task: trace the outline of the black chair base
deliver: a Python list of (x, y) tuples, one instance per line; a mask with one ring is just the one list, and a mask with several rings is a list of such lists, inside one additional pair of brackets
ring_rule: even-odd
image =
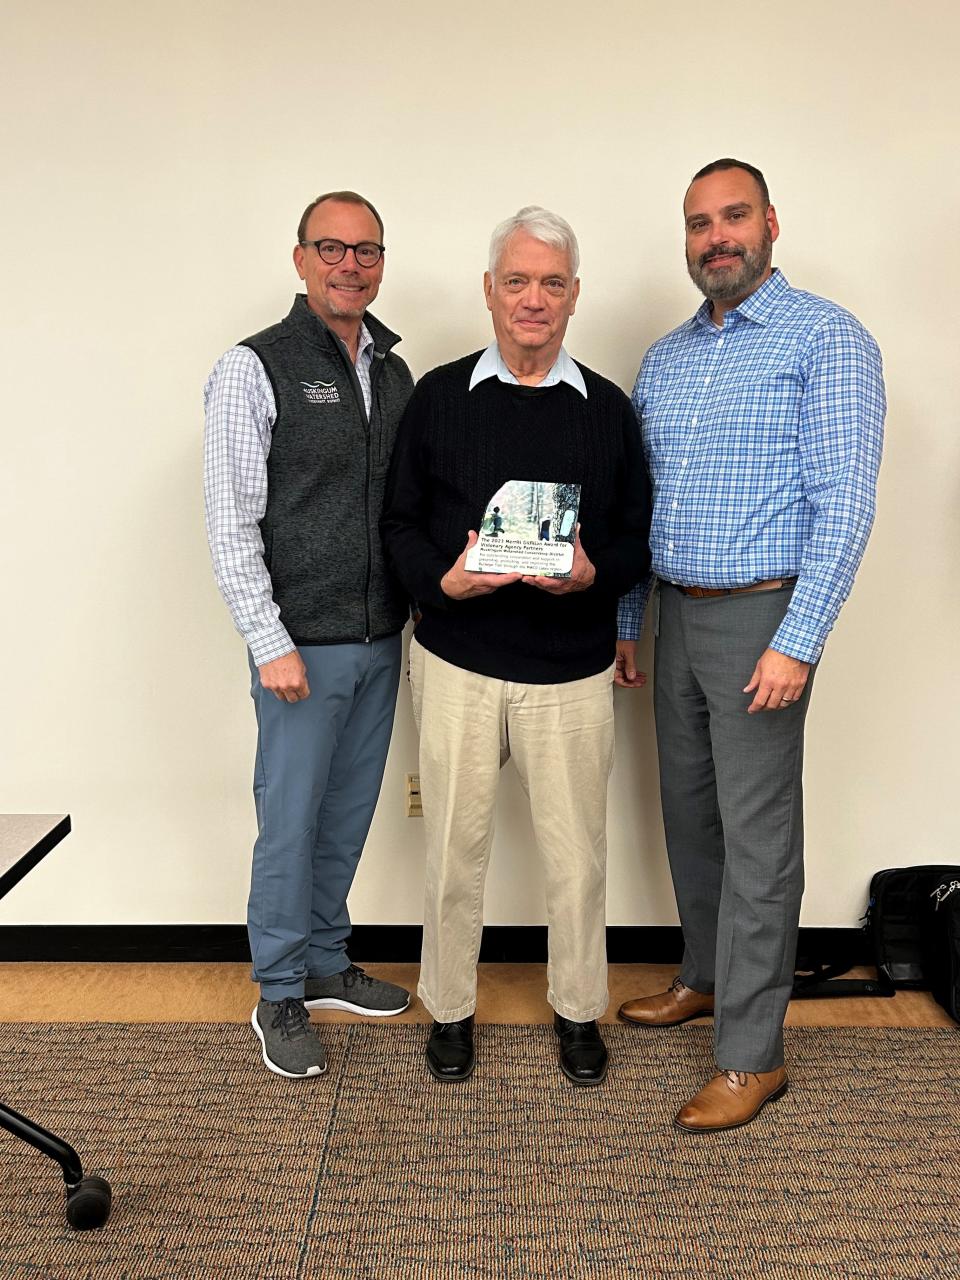
[(112, 1203), (112, 1193), (108, 1181), (96, 1176), (84, 1176), (80, 1160), (75, 1150), (60, 1138), (4, 1105), (0, 1103), (0, 1126), (60, 1164), (66, 1186), (66, 1216), (69, 1225), (78, 1231), (102, 1227), (108, 1219)]

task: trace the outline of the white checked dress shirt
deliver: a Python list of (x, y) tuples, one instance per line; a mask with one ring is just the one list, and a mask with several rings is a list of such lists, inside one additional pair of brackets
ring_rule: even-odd
[[(273, 599), (272, 584), (263, 558), (264, 548), (259, 526), (267, 505), (267, 462), (277, 413), (272, 388), (262, 362), (251, 349), (235, 345), (218, 360), (205, 385), (204, 483), (207, 531), (216, 580), (237, 627), (258, 667), (296, 648), (279, 619), (279, 609)], [(365, 325), (361, 324), (355, 367), (368, 417), (371, 411), (371, 370), (374, 342)]]

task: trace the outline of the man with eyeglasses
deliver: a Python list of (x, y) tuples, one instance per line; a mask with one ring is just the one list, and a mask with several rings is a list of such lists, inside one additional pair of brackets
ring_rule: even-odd
[[(633, 410), (622, 390), (569, 357), (562, 343), (579, 294), (577, 241), (567, 221), (532, 205), (496, 227), (483, 286), (496, 337), (489, 347), (425, 375), (406, 409), (392, 465), (382, 525), (387, 553), (422, 613), (410, 648), (410, 678), (420, 739), (420, 778), (427, 848), (425, 915), (419, 994), (435, 1021), (425, 1050), (428, 1069), (439, 1082), (463, 1081), (475, 1067), (473, 1027), (485, 873), (490, 853), (499, 769), (512, 755), (528, 795), (545, 878), (549, 932), (548, 998), (554, 1010), (560, 1069), (574, 1085), (599, 1085), (607, 1072), (607, 1053), (596, 1021), (608, 1004), (605, 933), (606, 794), (613, 749), (612, 695), (618, 594), (638, 580), (647, 565), (650, 492)], [(510, 481), (539, 481), (568, 494), (579, 489), (579, 521), (567, 577), (476, 571), (467, 561), (492, 500)], [(511, 531), (498, 504), (498, 540), (500, 548)]]
[[(658, 580), (651, 606), (656, 637), (655, 704), (664, 828), (685, 945), (681, 972), (668, 991), (627, 1001), (619, 1011), (625, 1021), (649, 1029), (675, 1026), (712, 1013), (717, 1072), (677, 1113), (674, 1123), (686, 1132), (712, 1133), (748, 1123), (787, 1089), (782, 1023), (792, 988), (803, 881), (802, 767), (805, 723), (815, 665), (845, 599), (848, 597), (873, 521), (886, 397), (877, 342), (849, 312), (823, 298), (793, 288), (771, 262), (779, 223), (761, 170), (729, 157), (705, 165), (693, 178), (684, 199), (687, 271), (706, 299), (696, 315), (653, 345), (645, 355), (633, 394), (656, 491), (652, 531), (653, 572)], [(654, 581), (648, 579), (623, 603), (617, 680), (624, 688), (636, 684), (636, 639)]]
[(368, 312), (383, 279), (383, 221), (368, 200), (352, 191), (335, 191), (312, 200), (301, 218), (292, 259), (306, 287), (283, 320), (234, 346), (218, 361), (205, 386), (205, 486), (208, 536), (218, 584), (248, 649), (258, 733), (254, 787), (259, 833), (254, 849), (247, 922), (254, 970), (261, 997), (251, 1017), (267, 1068), (289, 1078), (316, 1077), (326, 1070), (325, 1054), (308, 1018), (310, 1008), (335, 1008), (368, 1015), (399, 1014), (410, 1002), (406, 990), (363, 973), (347, 956), (350, 923), (346, 902), (380, 790), (393, 722), (407, 601), (385, 564), (378, 530), (386, 473), (400, 417), (412, 390), (411, 374), (393, 349), (400, 339)]

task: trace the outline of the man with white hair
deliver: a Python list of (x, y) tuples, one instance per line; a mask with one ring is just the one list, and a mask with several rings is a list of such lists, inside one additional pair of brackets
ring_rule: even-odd
[[(577, 1085), (600, 1084), (606, 1075), (607, 1053), (595, 1021), (607, 1006), (605, 935), (606, 792), (613, 751), (612, 697), (617, 597), (639, 580), (649, 562), (650, 490), (632, 407), (620, 389), (570, 358), (562, 343), (579, 294), (577, 241), (568, 223), (546, 210), (531, 205), (495, 229), (483, 287), (496, 338), (487, 349), (431, 371), (418, 384), (401, 423), (388, 481), (381, 528), (388, 558), (421, 614), (411, 646), (410, 676), (420, 740), (420, 778), (427, 847), (425, 920), (419, 994), (435, 1020), (427, 1047), (428, 1070), (440, 1081), (464, 1080), (474, 1069), (473, 1026), (485, 872), (491, 850), (498, 770), (512, 755), (528, 797), (545, 876), (549, 935), (548, 998), (554, 1009), (562, 1071)], [(565, 578), (472, 570), (466, 564), (492, 497), (512, 479), (579, 488), (579, 524), (570, 572)]]

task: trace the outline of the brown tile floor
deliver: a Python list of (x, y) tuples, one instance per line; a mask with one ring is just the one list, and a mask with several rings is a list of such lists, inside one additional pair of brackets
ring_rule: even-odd
[[(257, 996), (245, 964), (90, 964), (22, 962), (0, 964), (0, 1022), (41, 1021), (119, 1021), (246, 1022)], [(794, 1001), (788, 1010), (787, 1025), (866, 1026), (955, 1026), (927, 992), (900, 992), (894, 997)], [(542, 1023), (552, 1021), (552, 1012), (546, 1001), (546, 966), (541, 964), (484, 964), (479, 967), (477, 1020), (502, 1023)], [(664, 990), (676, 973), (676, 965), (611, 965), (610, 970), (610, 1008), (603, 1021), (614, 1021), (618, 1006), (627, 998)], [(417, 964), (370, 964), (369, 972), (415, 990), (418, 968)], [(418, 1000), (396, 1021), (425, 1023), (431, 1019)], [(325, 1012), (313, 1016), (320, 1022), (348, 1022), (357, 1020), (351, 1015)], [(864, 976), (870, 971), (854, 970), (852, 976)]]

